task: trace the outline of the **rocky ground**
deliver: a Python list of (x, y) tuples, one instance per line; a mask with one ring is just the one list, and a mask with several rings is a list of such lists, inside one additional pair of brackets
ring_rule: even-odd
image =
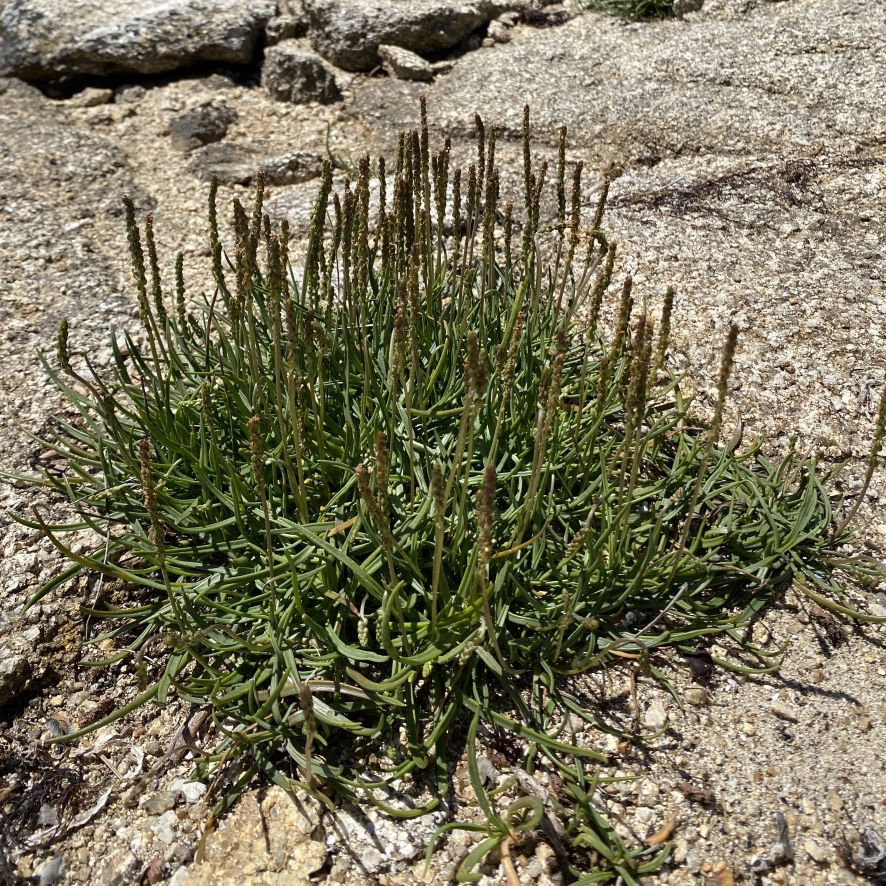
[[(604, 169), (613, 174), (606, 228), (620, 244), (619, 272), (633, 272), (636, 290), (656, 310), (667, 283), (678, 289), (672, 367), (690, 373), (702, 403), (712, 387), (721, 337), (732, 317), (742, 326), (732, 417), (778, 452), (796, 434), (801, 450), (849, 462), (844, 488), (856, 491), (870, 444), (873, 411), (885, 379), (886, 7), (880, 0), (711, 0), (682, 19), (633, 24), (566, 7), (488, 0), (450, 4), (433, 0), (305, 0), (299, 3), (178, 1), (167, 4), (46, 0), (0, 1), (0, 129), (0, 450), (6, 471), (28, 471), (40, 449), (19, 427), (39, 432), (61, 403), (46, 381), (36, 351), (52, 348), (57, 322), (69, 318), (73, 343), (101, 364), (110, 359), (109, 331), (135, 319), (119, 196), (131, 195), (141, 213), (153, 211), (165, 272), (182, 250), (192, 293), (208, 279), (204, 207), (208, 180), (217, 173), (224, 197), (243, 196), (260, 168), (270, 183), (270, 210), (301, 238), (324, 156), (347, 168), (363, 153), (391, 152), (399, 128), (416, 124), (418, 96), (427, 95), (437, 135), (450, 134), (456, 154), (468, 152), (475, 110), (499, 128), (499, 161), (516, 176), (522, 106), (531, 103), (537, 149), (553, 153), (558, 126), (569, 125), (569, 159), (585, 161), (588, 203)], [(143, 710), (73, 746), (47, 746), (45, 738), (92, 721), (137, 692), (131, 666), (84, 670), (85, 640), (96, 631), (77, 610), (97, 593), (93, 582), (62, 589), (25, 614), (21, 604), (61, 566), (50, 545), (0, 513), (0, 812), (0, 882), (69, 883), (445, 883), (471, 841), (460, 833), (441, 846), (425, 869), (424, 849), (439, 820), (394, 824), (369, 809), (343, 809), (334, 817), (257, 785), (213, 834), (200, 841), (206, 816), (204, 787), (190, 780), (188, 740), (200, 740), (200, 713), (173, 704), (159, 715)], [(665, 730), (646, 747), (605, 747), (618, 757), (618, 771), (639, 778), (601, 788), (598, 802), (640, 839), (670, 827), (675, 850), (661, 883), (839, 884), (883, 881), (886, 832), (886, 630), (842, 623), (791, 598), (755, 628), (760, 643), (790, 642), (781, 673), (751, 680), (719, 674), (700, 684), (679, 658), (662, 662), (686, 703), (681, 708), (641, 677), (637, 715), (649, 731)], [(859, 511), (860, 544), (881, 559), (886, 541), (886, 472), (881, 470)], [(630, 717), (627, 673), (614, 669), (587, 684), (611, 717)], [(517, 859), (524, 883), (559, 882), (551, 850), (541, 841)], [(24, 512), (43, 501), (12, 483), (2, 483), (0, 507)], [(883, 588), (853, 598), (873, 614), (886, 615)], [(485, 882), (502, 881), (493, 864)]]

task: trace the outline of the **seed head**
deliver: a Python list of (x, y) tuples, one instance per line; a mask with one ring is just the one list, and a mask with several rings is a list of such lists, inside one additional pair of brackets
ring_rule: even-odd
[(183, 254), (179, 252), (176, 258), (175, 270), (176, 288), (176, 311), (179, 327), (183, 332), (186, 326), (186, 302), (185, 285), (183, 271)]
[(379, 508), (384, 515), (389, 515), (390, 505), (388, 494), (388, 489), (390, 466), (390, 453), (386, 437), (383, 431), (379, 430), (376, 436), (375, 445), (377, 499)]
[(713, 444), (718, 440), (722, 423), (723, 412), (728, 391), (728, 385), (734, 362), (738, 336), (738, 324), (732, 323), (729, 329), (722, 353), (718, 382), (717, 401), (710, 431), (710, 439)]
[(478, 561), (481, 566), (486, 566), (491, 560), (493, 552), (493, 544), (492, 529), (493, 525), (496, 485), (496, 470), (494, 464), (488, 463), (485, 468), (483, 485), (477, 494), (478, 552)]
[(145, 221), (145, 234), (148, 251), (149, 265), (151, 274), (152, 294), (158, 319), (164, 323), (166, 316), (166, 312), (163, 300), (159, 266), (154, 234), (152, 214), (148, 214)]
[(163, 528), (157, 503), (156, 488), (150, 463), (151, 453), (150, 441), (146, 438), (142, 438), (139, 443), (140, 478), (145, 507), (150, 519), (153, 539), (161, 561), (165, 552)]
[(58, 362), (62, 370), (70, 374), (72, 371), (68, 344), (69, 326), (67, 319), (62, 319), (59, 324), (57, 336), (57, 356)]
[(139, 230), (136, 221), (133, 201), (128, 196), (124, 196), (123, 200), (132, 267), (133, 278), (136, 283), (140, 316), (143, 325), (147, 328), (150, 323), (150, 310), (147, 297), (147, 281), (144, 258)]

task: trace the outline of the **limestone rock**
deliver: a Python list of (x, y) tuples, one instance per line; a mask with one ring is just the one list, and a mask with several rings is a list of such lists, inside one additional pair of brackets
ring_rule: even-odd
[(275, 0), (255, 0), (247, 4), (236, 0), (171, 0), (160, 4), (151, 0), (9, 0), (0, 14), (0, 74), (13, 74), (28, 80), (46, 80), (69, 74), (104, 75), (125, 71), (149, 74), (172, 70), (200, 62), (247, 63), (252, 60), (257, 41), (267, 21), (275, 14)]
[(379, 64), (379, 45), (393, 45), (421, 53), (446, 50), (459, 44), (473, 31), (508, 9), (529, 8), (528, 0), (461, 0), (454, 2), (445, 0), (304, 0), (304, 8), (310, 21), (315, 49), (336, 65), (348, 71), (370, 70)]
[(170, 124), (170, 134), (174, 148), (186, 152), (220, 140), (226, 135), (229, 126), (238, 118), (236, 112), (225, 106), (210, 102), (206, 102), (176, 117)]
[(417, 54), (401, 47), (388, 45), (379, 45), (378, 52), (386, 71), (391, 75), (399, 79), (422, 81), (431, 81), (434, 76), (434, 69), (427, 61)]
[(278, 100), (299, 103), (317, 102), (323, 104), (331, 103), (339, 100), (341, 95), (332, 74), (317, 55), (302, 48), (296, 41), (288, 40), (270, 48), (266, 54), (262, 75), (262, 84), (272, 97)]

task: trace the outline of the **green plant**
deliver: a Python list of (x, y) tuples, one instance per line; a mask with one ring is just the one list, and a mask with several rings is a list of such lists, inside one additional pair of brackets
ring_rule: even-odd
[[(114, 346), (113, 369), (103, 374), (69, 348), (67, 323), (58, 330), (57, 369), (43, 362), (78, 417), (56, 419), (47, 445), (65, 457), (65, 471), (45, 470), (40, 480), (73, 506), (77, 520), (52, 526), (39, 514), (18, 518), (43, 532), (73, 564), (34, 594), (31, 604), (86, 570), (120, 581), (119, 604), (83, 606), (90, 617), (106, 619), (120, 652), (93, 665), (134, 658), (146, 686), (130, 704), (88, 728), (94, 730), (144, 703), (164, 704), (171, 692), (212, 711), (217, 741), (199, 762), (200, 772), (226, 775), (225, 805), (258, 772), (289, 789), (301, 786), (331, 806), (335, 798), (368, 799), (398, 818), (432, 810), (450, 790), (447, 743), (466, 717), (469, 773), (487, 822), (443, 825), (482, 829), (487, 836), (458, 874), (470, 881), (485, 852), (508, 846), (550, 813), (567, 822), (567, 875), (582, 884), (619, 876), (628, 882), (660, 865), (668, 850), (626, 847), (589, 800), (608, 760), (574, 739), (575, 725), (599, 721), (571, 692), (568, 677), (628, 657), (666, 683), (654, 653), (665, 645), (689, 650), (701, 638), (726, 635), (774, 669), (773, 654), (753, 648), (741, 628), (790, 585), (829, 609), (861, 618), (845, 601), (839, 576), (871, 577), (874, 564), (839, 552), (851, 535), (837, 523), (827, 474), (789, 454), (779, 465), (719, 441), (738, 330), (726, 335), (716, 406), (709, 424), (692, 417), (678, 381), (663, 370), (674, 292), (668, 292), (657, 336), (652, 316), (635, 313), (630, 279), (624, 280), (611, 336), (599, 325), (616, 253), (600, 229), (606, 188), (591, 220), (581, 219), (581, 164), (567, 182), (564, 128), (550, 188), (547, 163), (534, 164), (525, 112), (522, 213), (500, 197), (494, 135), (477, 117), (478, 157), (467, 171), (451, 170), (450, 143), (432, 155), (423, 103), (421, 129), (401, 135), (394, 169), (378, 161), (379, 203), (371, 203), (369, 157), (335, 195), (326, 166), (299, 274), (289, 269), (287, 229), (275, 231), (263, 213), (261, 181), (251, 214), (234, 201), (235, 247), (229, 260), (219, 239), (215, 183), (208, 199), (215, 293), (189, 305), (180, 256), (172, 299), (160, 280), (150, 218), (142, 238), (132, 201), (124, 201), (142, 329)], [(485, 792), (476, 767), (476, 735), (480, 725), (504, 730), (520, 740), (524, 767), (548, 766), (564, 785), (548, 806), (512, 787), (510, 807)], [(90, 529), (99, 540), (86, 554), (66, 543), (65, 534)], [(165, 648), (164, 665), (153, 675), (145, 662)], [(886, 406), (881, 407), (872, 467), (883, 436)]]
[(585, 0), (586, 8), (609, 15), (632, 18), (657, 18), (673, 16), (673, 0)]

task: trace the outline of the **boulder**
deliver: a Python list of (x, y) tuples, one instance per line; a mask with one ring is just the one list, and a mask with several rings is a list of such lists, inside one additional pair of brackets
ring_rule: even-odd
[(456, 3), (449, 0), (303, 0), (303, 6), (310, 22), (315, 48), (333, 64), (350, 71), (366, 71), (380, 64), (379, 45), (393, 45), (419, 53), (430, 53), (449, 49), (459, 44), (472, 32), (506, 10), (528, 8), (529, 0), (460, 0)]
[(288, 154), (270, 157), (262, 161), (259, 166), (267, 184), (276, 186), (289, 185), (308, 181), (319, 176), (322, 172), (323, 160), (319, 155), (304, 151), (295, 151)]
[(246, 144), (235, 142), (210, 144), (194, 153), (188, 165), (189, 170), (203, 181), (210, 182), (216, 177), (221, 184), (231, 184), (246, 185), (252, 181), (258, 167), (260, 154), (257, 150)]
[(240, 142), (227, 142), (222, 144), (211, 144), (194, 153), (189, 165), (190, 171), (203, 181), (210, 182), (215, 176), (221, 184), (247, 185), (252, 183), (260, 170), (264, 174), (266, 185), (281, 186), (303, 183), (321, 175), (323, 158), (307, 151), (294, 151), (286, 154), (267, 157), (259, 148)]
[(427, 61), (417, 54), (401, 47), (382, 44), (378, 48), (378, 53), (385, 69), (391, 76), (401, 79), (420, 81), (429, 81), (433, 79), (435, 73), (433, 68)]
[(252, 60), (260, 34), (277, 9), (274, 0), (174, 0), (158, 3), (153, 0), (9, 0), (0, 13), (0, 74), (11, 74), (27, 80), (47, 80), (66, 75), (107, 75), (122, 71), (149, 74), (173, 70), (200, 62), (248, 63)]
[(229, 127), (237, 118), (236, 112), (227, 106), (206, 102), (180, 115), (172, 120), (169, 127), (173, 145), (178, 150), (186, 152), (220, 140), (224, 137)]
[(332, 103), (341, 99), (341, 94), (331, 73), (316, 54), (303, 48), (296, 40), (286, 40), (268, 49), (262, 71), (262, 84), (273, 98), (299, 104), (313, 102), (324, 104)]

